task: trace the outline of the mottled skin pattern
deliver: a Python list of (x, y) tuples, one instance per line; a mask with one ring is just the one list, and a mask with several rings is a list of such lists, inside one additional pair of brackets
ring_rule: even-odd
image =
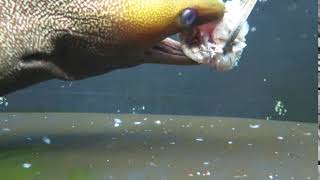
[[(161, 63), (161, 58), (155, 58), (150, 50), (157, 43), (169, 36), (190, 27), (185, 27), (180, 24), (180, 12), (186, 8), (193, 8), (197, 10), (199, 16), (195, 25), (221, 18), (223, 14), (223, 6), (215, 0), (0, 0), (0, 95), (16, 90), (41, 81), (56, 78), (67, 80), (80, 79), (109, 72), (115, 69), (131, 67), (144, 63)], [(166, 58), (182, 58), (172, 56)]]

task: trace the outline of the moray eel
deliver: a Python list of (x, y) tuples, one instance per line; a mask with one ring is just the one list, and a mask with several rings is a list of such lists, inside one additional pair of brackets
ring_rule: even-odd
[(182, 32), (199, 25), (214, 21), (218, 21), (224, 16), (224, 5), (218, 0), (18, 0), (0, 0), (0, 96), (39, 82), (55, 78), (66, 80), (76, 80), (107, 73), (116, 69), (127, 68), (147, 63), (186, 65), (195, 63), (183, 54), (179, 42), (167, 37)]

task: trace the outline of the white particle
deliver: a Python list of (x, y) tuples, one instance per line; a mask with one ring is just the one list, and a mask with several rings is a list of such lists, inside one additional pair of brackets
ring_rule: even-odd
[(274, 178), (274, 176), (272, 175), (267, 176), (270, 177), (268, 178), (273, 180)]
[(230, 145), (234, 143), (232, 141), (228, 141), (229, 146)]
[(245, 174), (241, 175), (237, 175), (233, 177), (235, 178), (244, 178), (248, 176)]
[(275, 112), (280, 116), (285, 116), (287, 112), (287, 108), (286, 110), (284, 103), (282, 101), (278, 101), (277, 99), (276, 104), (274, 108)]
[(309, 132), (303, 134), (306, 136), (311, 136), (311, 133)]
[(285, 138), (281, 136), (278, 136), (277, 139), (279, 140), (283, 140)]
[(256, 27), (252, 27), (251, 30), (251, 32), (255, 32), (256, 31)]
[(42, 138), (42, 141), (46, 144), (51, 144), (51, 141), (49, 137), (45, 136)]
[(6, 98), (4, 97), (0, 97), (0, 105), (4, 105), (6, 108), (8, 106), (8, 102)]
[(207, 161), (203, 162), (203, 165), (207, 165), (211, 164)]
[(160, 125), (161, 123), (161, 121), (160, 120), (156, 120), (155, 123), (156, 124)]
[(143, 120), (145, 121), (149, 119), (147, 118), (146, 116)]
[(195, 140), (199, 142), (203, 142), (205, 140), (202, 138), (196, 138)]
[(150, 161), (149, 166), (154, 167), (158, 167), (158, 165), (156, 163), (152, 162), (151, 163)]
[(141, 125), (143, 123), (141, 122), (137, 122), (139, 121), (135, 122), (134, 121), (134, 125)]
[(174, 145), (175, 143), (176, 142), (171, 142), (168, 144)]
[(119, 127), (122, 122), (120, 119), (116, 118), (112, 121), (114, 122), (114, 127)]
[(232, 128), (233, 131), (235, 131), (235, 128)]
[(198, 175), (199, 177), (201, 174), (199, 171), (195, 173)]
[(22, 167), (27, 169), (31, 167), (33, 165), (29, 163), (24, 163), (23, 162)]
[(145, 106), (142, 106), (142, 110), (145, 110)]
[(253, 129), (256, 129), (260, 127), (260, 125), (258, 124), (250, 124), (249, 127)]

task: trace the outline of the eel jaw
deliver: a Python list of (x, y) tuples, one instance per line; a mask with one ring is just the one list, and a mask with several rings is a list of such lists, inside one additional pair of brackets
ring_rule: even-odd
[[(145, 61), (144, 63), (173, 64), (171, 65), (195, 65), (200, 64), (187, 56), (186, 56), (182, 49), (181, 43), (168, 37), (146, 51), (144, 55)], [(185, 32), (183, 31), (188, 31), (196, 29), (200, 26), (210, 23), (218, 23), (223, 17), (225, 12), (225, 8), (223, 3), (219, 0), (212, 0), (207, 3), (201, 4), (196, 8), (197, 12), (197, 18), (192, 27), (189, 27), (181, 31), (182, 30), (175, 32), (179, 34)]]
[(169, 37), (166, 38), (154, 46), (145, 53), (144, 59), (146, 59), (146, 63), (164, 64), (173, 65), (195, 65), (200, 64), (186, 56), (182, 50), (181, 45), (181, 43)]

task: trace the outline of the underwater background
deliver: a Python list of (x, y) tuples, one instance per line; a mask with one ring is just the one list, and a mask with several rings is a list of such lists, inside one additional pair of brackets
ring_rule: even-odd
[(317, 48), (317, 32), (316, 28), (317, 16), (316, 0), (307, 1), (291, 0), (265, 0), (259, 1), (254, 11), (249, 18), (249, 22), (251, 29), (247, 37), (247, 46), (240, 61), (239, 67), (229, 72), (223, 73), (215, 72), (205, 65), (189, 67), (190, 66), (142, 65), (134, 68), (119, 70), (100, 76), (80, 81), (68, 82), (54, 80), (42, 83), (7, 95), (0, 106), (1, 111), (8, 112), (75, 112), (138, 113), (184, 115), (219, 116), (253, 118), (312, 122), (316, 122), (317, 112), (317, 82), (316, 78)]

